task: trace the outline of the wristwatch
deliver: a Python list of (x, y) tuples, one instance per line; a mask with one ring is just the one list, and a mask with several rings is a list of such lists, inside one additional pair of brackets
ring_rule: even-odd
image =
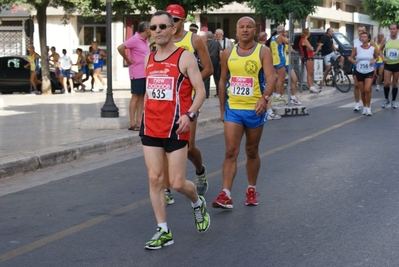
[(188, 111), (184, 114), (188, 116), (191, 122), (193, 122), (196, 117), (196, 114), (192, 112)]
[(266, 98), (264, 99), (268, 102), (270, 98), (271, 97), (267, 95), (263, 97)]

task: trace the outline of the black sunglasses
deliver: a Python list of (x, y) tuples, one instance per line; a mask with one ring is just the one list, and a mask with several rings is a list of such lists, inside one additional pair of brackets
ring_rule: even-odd
[(178, 22), (182, 19), (175, 17), (174, 17), (173, 20), (176, 24)]
[(157, 28), (158, 27), (160, 28), (158, 29), (164, 30), (169, 27), (172, 27), (172, 25), (160, 24), (158, 25), (150, 25), (149, 27), (151, 31), (155, 31)]

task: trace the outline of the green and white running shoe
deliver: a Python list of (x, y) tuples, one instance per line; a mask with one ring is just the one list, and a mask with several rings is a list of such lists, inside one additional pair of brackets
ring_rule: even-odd
[(169, 229), (167, 233), (163, 231), (163, 230), (160, 226), (159, 228), (158, 226), (157, 231), (151, 239), (145, 244), (145, 248), (153, 250), (162, 248), (164, 246), (168, 246), (173, 244), (174, 243), (174, 239), (173, 241), (171, 230)]
[(196, 227), (198, 232), (206, 232), (210, 225), (210, 215), (207, 213), (206, 202), (203, 196), (199, 196), (202, 202), (202, 205), (193, 209), (195, 220)]
[(167, 205), (171, 205), (175, 203), (173, 195), (169, 189), (164, 189), (166, 200)]
[(198, 195), (202, 196), (207, 192), (208, 188), (207, 174), (207, 170), (205, 166), (206, 165), (203, 165), (204, 171), (205, 172), (201, 175), (197, 175), (196, 182), (196, 188)]

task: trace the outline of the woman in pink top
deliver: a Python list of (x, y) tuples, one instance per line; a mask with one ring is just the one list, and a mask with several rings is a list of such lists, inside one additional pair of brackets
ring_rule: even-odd
[[(149, 22), (145, 21), (139, 24), (138, 31), (131, 37), (118, 47), (118, 51), (124, 59), (129, 67), (129, 73), (131, 81), (131, 93), (132, 95), (129, 106), (130, 124), (129, 130), (138, 131), (140, 130), (143, 106), (146, 89), (146, 83), (144, 63), (145, 57), (150, 53), (150, 49), (148, 39), (151, 35), (151, 31), (149, 29)], [(128, 50), (128, 54), (127, 56), (126, 50)]]

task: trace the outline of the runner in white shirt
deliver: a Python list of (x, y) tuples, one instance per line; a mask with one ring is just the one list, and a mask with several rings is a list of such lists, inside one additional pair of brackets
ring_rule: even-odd
[[(353, 74), (354, 82), (354, 93), (355, 105), (353, 109), (353, 111), (360, 111), (360, 104), (359, 106), (360, 98), (360, 92), (356, 77)], [(359, 37), (353, 40), (353, 48), (352, 53), (357, 47), (361, 46), (362, 42), (361, 43), (359, 36), (360, 38), (361, 33), (366, 32), (366, 27), (361, 25), (361, 26), (358, 27), (358, 35)], [(354, 65), (352, 69), (352, 74), (356, 68), (356, 65)]]
[[(59, 68), (60, 68), (63, 79), (63, 83), (64, 89), (63, 87), (62, 93), (64, 93), (68, 90), (69, 94), (70, 93), (74, 93), (73, 81), (71, 76), (70, 72), (72, 65), (72, 61), (70, 57), (65, 54), (67, 53), (66, 49), (64, 49), (62, 50), (63, 56), (59, 58)], [(69, 81), (70, 86), (70, 90), (69, 91), (67, 85), (67, 81)]]
[(370, 45), (370, 41), (371, 37), (367, 32), (363, 32), (358, 36), (360, 37), (361, 45), (355, 46), (352, 52), (350, 59), (351, 62), (356, 65), (354, 72), (354, 77), (356, 77), (357, 85), (360, 92), (362, 96), (363, 108), (362, 115), (372, 116), (370, 105), (371, 103), (371, 89), (373, 80), (374, 70), (374, 65), (378, 59), (378, 52), (376, 48)]

